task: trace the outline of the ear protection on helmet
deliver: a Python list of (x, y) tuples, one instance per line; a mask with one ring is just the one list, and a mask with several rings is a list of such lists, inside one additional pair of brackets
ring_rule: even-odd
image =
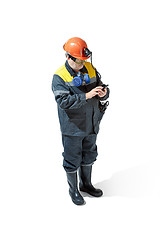
[(86, 84), (90, 83), (90, 78), (88, 74), (83, 75), (81, 72), (78, 72), (77, 76), (74, 77), (72, 81), (74, 85), (74, 86), (78, 87), (82, 85), (82, 84), (84, 80)]

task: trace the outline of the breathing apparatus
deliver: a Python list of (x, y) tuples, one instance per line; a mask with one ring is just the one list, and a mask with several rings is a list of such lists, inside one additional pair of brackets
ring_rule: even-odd
[(88, 74), (83, 75), (80, 71), (79, 73), (78, 71), (77, 76), (74, 77), (72, 81), (74, 85), (74, 86), (78, 87), (82, 85), (83, 85), (83, 83), (89, 84), (90, 82), (90, 78)]

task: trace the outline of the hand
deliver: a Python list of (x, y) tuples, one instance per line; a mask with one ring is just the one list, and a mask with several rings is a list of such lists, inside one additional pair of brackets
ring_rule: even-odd
[(104, 90), (99, 90), (98, 92), (98, 96), (102, 98), (103, 97), (107, 94), (107, 89), (105, 87)]
[(86, 93), (86, 100), (91, 98), (97, 95), (101, 94), (101, 96), (103, 92), (104, 96), (107, 94), (105, 92), (105, 95), (103, 91), (102, 91), (103, 87), (101, 86), (99, 86), (95, 88), (90, 91), (91, 92)]

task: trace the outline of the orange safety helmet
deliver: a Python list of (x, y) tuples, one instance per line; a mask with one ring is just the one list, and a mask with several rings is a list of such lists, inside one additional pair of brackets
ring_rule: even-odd
[(87, 45), (86, 43), (83, 39), (76, 37), (72, 37), (74, 38), (70, 38), (63, 46), (63, 49), (67, 52), (72, 56), (79, 59), (84, 60), (88, 59), (91, 56), (85, 56), (84, 51), (86, 47), (87, 49)]

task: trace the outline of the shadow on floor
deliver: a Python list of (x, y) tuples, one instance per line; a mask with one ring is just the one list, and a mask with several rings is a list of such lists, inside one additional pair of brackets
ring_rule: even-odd
[(114, 173), (110, 179), (107, 179), (94, 185), (97, 188), (99, 188), (103, 190), (103, 197), (119, 196), (126, 197), (131, 197), (131, 198), (135, 197), (139, 197), (150, 196), (152, 193), (152, 189), (153, 181), (149, 173), (149, 168), (145, 166), (141, 165), (142, 166), (138, 166), (127, 169)]

